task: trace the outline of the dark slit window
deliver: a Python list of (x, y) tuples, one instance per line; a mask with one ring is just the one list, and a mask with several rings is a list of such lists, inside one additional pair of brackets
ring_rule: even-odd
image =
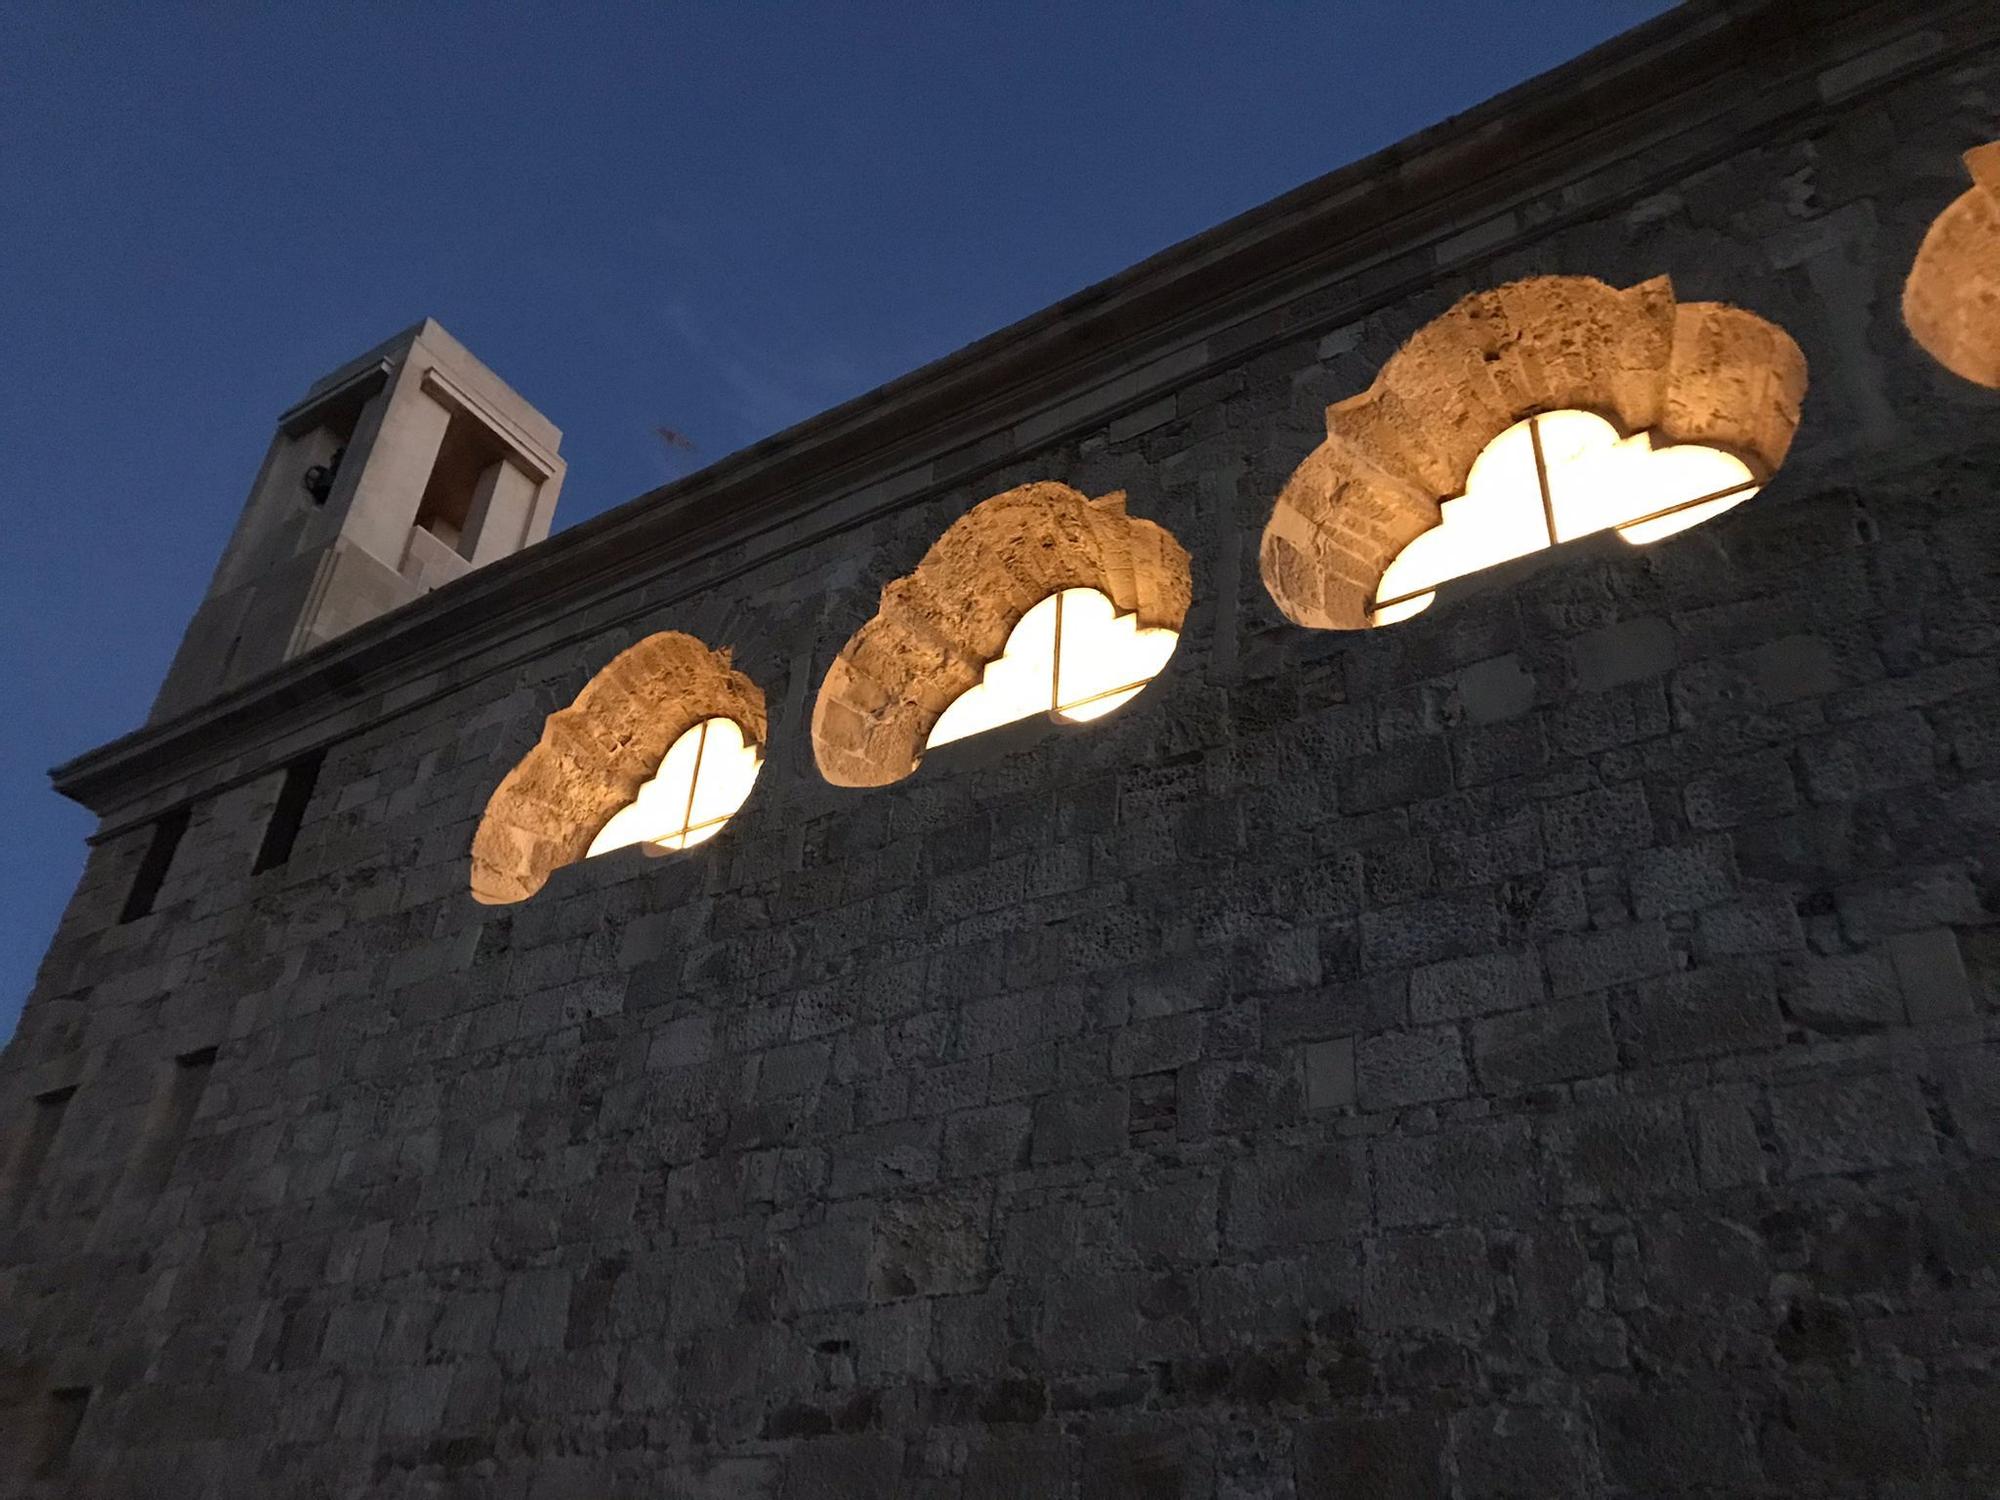
[(17, 1205), (25, 1201), (33, 1189), (59, 1130), (67, 1107), (75, 1092), (75, 1087), (71, 1086), (46, 1092), (34, 1098), (26, 1136), (14, 1169), (10, 1195)]
[(138, 1183), (145, 1191), (156, 1192), (165, 1185), (203, 1096), (217, 1052), (213, 1046), (179, 1056), (158, 1097), (138, 1165)]
[(293, 850), (324, 759), (324, 750), (318, 750), (299, 758), (286, 767), (280, 792), (253, 866), (254, 874), (285, 864)]
[(153, 834), (120, 917), (120, 922), (130, 922), (150, 913), (168, 872), (178, 845), (188, 826), (191, 810), (184, 805), (160, 817), (154, 825)]
[(83, 1420), (92, 1392), (89, 1386), (53, 1389), (45, 1402), (34, 1471), (35, 1478), (57, 1475), (64, 1470)]

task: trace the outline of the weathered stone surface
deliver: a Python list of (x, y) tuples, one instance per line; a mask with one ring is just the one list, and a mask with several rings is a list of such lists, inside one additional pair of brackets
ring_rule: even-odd
[(1964, 161), (1975, 186), (1949, 205), (1931, 225), (1905, 282), (1902, 310), (1912, 336), (1943, 365), (1965, 379), (2000, 389), (2000, 274), (1993, 269), (2000, 258), (2000, 141), (1968, 150)]

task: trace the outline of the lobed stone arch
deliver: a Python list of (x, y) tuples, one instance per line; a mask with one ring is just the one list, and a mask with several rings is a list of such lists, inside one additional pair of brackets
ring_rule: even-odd
[(681, 632), (665, 632), (649, 636), (622, 652), (593, 677), (569, 707), (548, 716), (538, 744), (503, 780), (490, 800), (473, 839), (470, 886), (473, 899), (486, 904), (518, 903), (537, 892), (554, 869), (579, 860), (612, 814), (632, 801), (676, 739), (700, 720), (717, 716), (732, 718), (760, 745), (768, 741), (765, 695), (749, 677), (732, 667), (730, 655)]
[(1668, 442), (1702, 444), (1734, 452), (1763, 481), (1781, 464), (1797, 426), (1806, 383), (1805, 358), (1783, 329), (1747, 311), (1720, 303), (1678, 304), (1666, 276), (1620, 290), (1587, 276), (1528, 278), (1468, 296), (1414, 334), (1384, 366), (1367, 390), (1327, 408), (1328, 436), (1291, 477), (1275, 504), (1260, 547), (1261, 577), (1280, 610), (1296, 624), (1319, 629), (1364, 629), (1377, 582), (1403, 546), (1439, 522), (1439, 503), (1462, 492), (1468, 471), (1487, 444), (1516, 422), (1548, 410), (1583, 409), (1603, 414), (1627, 434), (1650, 428)]
[(999, 656), (1012, 628), (1031, 607), (1063, 588), (1089, 586), (1105, 592), (1121, 612), (1137, 613), (1141, 625), (1180, 629), (1192, 597), (1188, 554), (1164, 527), (1127, 514), (1122, 491), (1092, 499), (1061, 483), (1035, 482), (1004, 492), (977, 505), (945, 531), (911, 573), (884, 587), (878, 611), (850, 638), (826, 674), (812, 714), (812, 741), (817, 765), (829, 783), (852, 787), (886, 785), (914, 772), (932, 727), (947, 706), (980, 679), (986, 664)]
[(1969, 151), (1963, 159), (1974, 185), (1939, 214), (1927, 232), (1905, 284), (1902, 306), (1905, 322), (1916, 342), (1949, 371), (1980, 385), (2000, 389), (2000, 140)]

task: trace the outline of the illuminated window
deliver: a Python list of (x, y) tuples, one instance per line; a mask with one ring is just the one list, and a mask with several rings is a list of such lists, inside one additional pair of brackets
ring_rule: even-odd
[(1044, 712), (1069, 722), (1086, 722), (1106, 715), (1135, 697), (1162, 668), (1175, 650), (1179, 632), (1163, 627), (1140, 627), (1136, 613), (1119, 614), (1110, 598), (1094, 588), (1067, 588), (1044, 599), (1027, 611), (1009, 634), (1001, 656), (986, 666), (981, 681), (956, 698), (935, 721), (926, 745), (934, 747)]
[(1440, 502), (1441, 523), (1409, 543), (1387, 567), (1376, 590), (1370, 623), (1382, 626), (1417, 614), (1433, 601), (1437, 584), (1609, 528), (1631, 544), (1650, 543), (1704, 521), (1752, 497), (1760, 486), (1748, 466), (1732, 454), (1692, 443), (1655, 448), (1647, 431), (1623, 439), (1611, 422), (1586, 411), (1564, 410), (1535, 416), (1505, 429), (1474, 460), (1462, 496)]
[(713, 837), (746, 800), (762, 764), (756, 743), (747, 740), (740, 725), (726, 717), (710, 717), (689, 728), (669, 747), (655, 775), (641, 786), (635, 799), (612, 816), (588, 846), (586, 858), (638, 843), (669, 851), (685, 849)]

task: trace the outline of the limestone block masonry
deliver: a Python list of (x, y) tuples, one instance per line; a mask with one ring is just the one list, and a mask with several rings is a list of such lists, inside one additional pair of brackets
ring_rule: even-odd
[[(39, 1496), (1078, 1500), (1994, 1496), (2000, 1469), (2000, 395), (1946, 370), (1904, 328), (1904, 280), (2000, 114), (2000, 10), (1948, 0), (1697, 0), (1541, 79), (1225, 225), (942, 362), (185, 705), (55, 773), (102, 825), (0, 1073), (0, 1494)], [(1312, 630), (1281, 615), (1260, 576), (1260, 542), (1286, 483), (1410, 336), (1470, 293), (1554, 273), (1742, 308), (1796, 340), (1808, 379), (1796, 438), (1762, 494), (1711, 522), (1645, 548), (1603, 534), (1448, 585), (1429, 611), (1385, 630)], [(1035, 483), (1110, 497), (1184, 547), (1192, 576), (1178, 652), (1143, 695), (1095, 725), (1020, 725), (946, 746), (886, 785), (834, 786), (814, 763), (813, 714), (835, 658), (952, 524), (985, 498)], [(770, 753), (749, 800), (719, 837), (685, 854), (572, 862), (511, 905), (473, 899), (472, 838), (496, 791), (607, 662), (669, 631), (720, 653), (762, 699)]]

